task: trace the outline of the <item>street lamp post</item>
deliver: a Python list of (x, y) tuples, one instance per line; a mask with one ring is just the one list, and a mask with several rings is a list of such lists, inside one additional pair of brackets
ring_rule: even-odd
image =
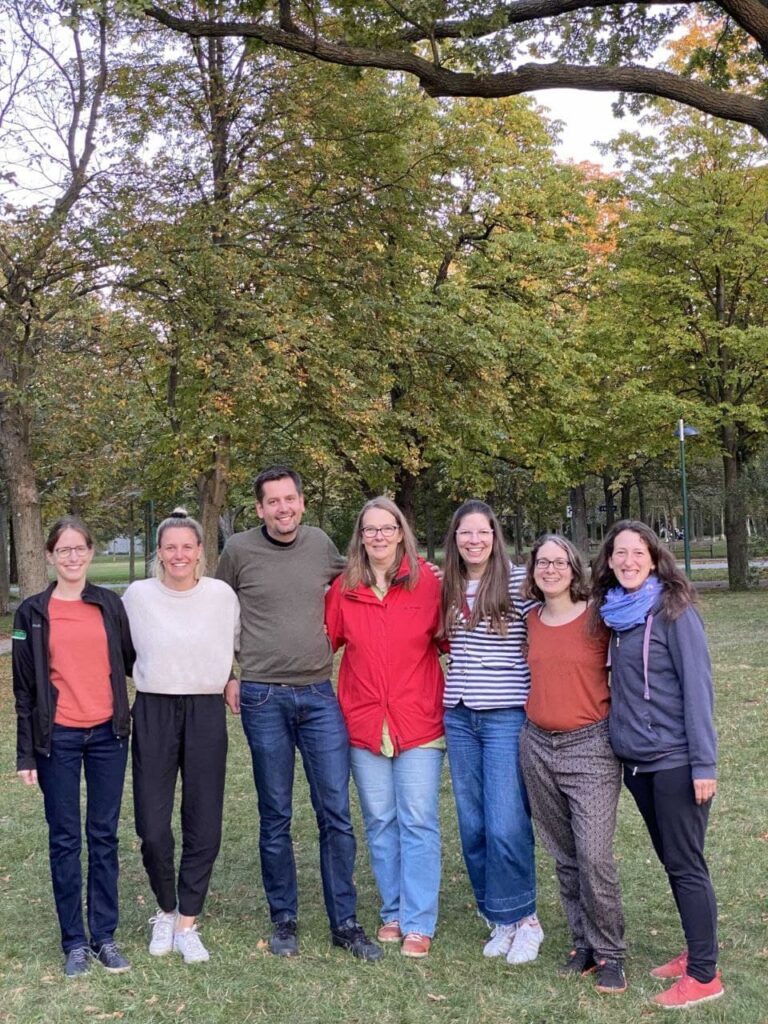
[(689, 436), (696, 436), (699, 432), (696, 428), (685, 424), (682, 418), (678, 420), (678, 434), (680, 446), (681, 487), (683, 514), (683, 530), (685, 574), (690, 578), (691, 574), (691, 564), (687, 486), (685, 456), (685, 438)]

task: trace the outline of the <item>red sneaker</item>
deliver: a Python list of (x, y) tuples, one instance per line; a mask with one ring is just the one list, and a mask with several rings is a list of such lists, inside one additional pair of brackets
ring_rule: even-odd
[(664, 964), (654, 968), (650, 971), (650, 975), (655, 978), (664, 979), (674, 979), (682, 977), (686, 972), (688, 956), (687, 949), (675, 958)]
[(413, 932), (405, 935), (401, 948), (401, 955), (412, 958), (423, 958), (429, 955), (431, 943), (431, 938), (425, 935)]
[(667, 990), (654, 997), (652, 1002), (665, 1008), (685, 1008), (718, 998), (724, 994), (724, 990), (721, 980), (719, 971), (709, 983), (702, 983), (685, 974)]
[(378, 941), (386, 943), (400, 942), (403, 937), (398, 920), (394, 920), (385, 923), (378, 929), (377, 936)]

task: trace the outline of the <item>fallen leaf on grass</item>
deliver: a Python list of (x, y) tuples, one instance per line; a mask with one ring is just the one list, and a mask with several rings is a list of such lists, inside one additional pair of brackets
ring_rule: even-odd
[(184, 1011), (186, 1007), (186, 1003), (180, 1003), (176, 1008), (176, 1014), (180, 1013)]
[(268, 946), (267, 941), (263, 939), (259, 939), (256, 944), (256, 948), (260, 950), (265, 950)]
[(446, 996), (441, 994), (427, 993), (427, 998), (435, 1002), (446, 1001)]
[(145, 1000), (146, 1005), (153, 1005), (158, 1002), (158, 997), (157, 995), (153, 995)]

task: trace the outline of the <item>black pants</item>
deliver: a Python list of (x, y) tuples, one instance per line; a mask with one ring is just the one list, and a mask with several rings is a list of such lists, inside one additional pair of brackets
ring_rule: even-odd
[(690, 765), (675, 769), (633, 774), (629, 768), (624, 768), (624, 782), (634, 798), (648, 829), (655, 850), (667, 874), (681, 920), (687, 943), (688, 957), (687, 973), (704, 984), (715, 977), (718, 952), (716, 900), (703, 851), (711, 801), (700, 805), (695, 802)]
[[(215, 860), (220, 849), (227, 746), (225, 703), (220, 695), (172, 696), (138, 693), (133, 709), (132, 763), (136, 830), (140, 838), (143, 862), (160, 909), (167, 913), (177, 908), (183, 916), (198, 916), (202, 910)], [(177, 776), (180, 770), (182, 781), (181, 818), (182, 848), (177, 888), (174, 865), (174, 839), (171, 824)]]

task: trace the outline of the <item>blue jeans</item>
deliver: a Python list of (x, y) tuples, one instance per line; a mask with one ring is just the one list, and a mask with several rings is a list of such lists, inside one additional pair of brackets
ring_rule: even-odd
[(439, 796), (443, 751), (430, 748), (410, 749), (391, 759), (354, 746), (351, 750), (352, 773), (358, 790), (367, 836), (371, 865), (382, 901), (381, 917), (384, 922), (398, 920), (403, 933), (416, 932), (432, 937), (436, 927), (441, 870), (441, 851), (439, 817)]
[(536, 911), (536, 889), (533, 835), (530, 810), (519, 763), (518, 749), (519, 735), (526, 718), (523, 708), (473, 710), (460, 703), (445, 711), (444, 721), (451, 777), (456, 805), (463, 855), (479, 911), (493, 924), (512, 924)]
[(50, 757), (37, 756), (38, 781), (43, 794), (45, 813), (49, 829), (49, 852), (53, 889), (64, 953), (88, 944), (83, 922), (82, 901), (80, 782), (83, 766), (86, 785), (86, 811), (85, 828), (88, 851), (87, 914), (91, 942), (95, 948), (112, 939), (118, 924), (118, 845), (117, 832), (128, 751), (128, 740), (114, 737), (112, 722), (107, 722), (89, 729), (53, 725)]
[(349, 744), (347, 730), (330, 681), (304, 686), (280, 686), (248, 681), (241, 683), (240, 699), (242, 724), (251, 752), (260, 818), (260, 850), (262, 877), (273, 923), (298, 918), (298, 887), (291, 835), (292, 801), (296, 748), (300, 751), (318, 824), (320, 843), (320, 864), (325, 904), (332, 929), (356, 915), (356, 893), (353, 880), (356, 846), (351, 820), (349, 798)]

